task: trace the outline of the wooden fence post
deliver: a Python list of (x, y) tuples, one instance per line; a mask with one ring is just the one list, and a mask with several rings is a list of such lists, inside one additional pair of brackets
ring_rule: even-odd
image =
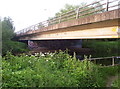
[(95, 65), (96, 63), (96, 58), (94, 61)]
[(76, 14), (76, 19), (80, 18), (79, 17), (79, 9), (78, 7)]
[(36, 26), (34, 24), (33, 30), (35, 30)]
[(59, 23), (61, 23), (61, 15), (60, 13), (59, 19)]
[(25, 28), (23, 32), (24, 34), (25, 32)]
[(109, 0), (107, 0), (106, 5), (106, 11), (108, 11), (109, 7)]
[(50, 19), (48, 19), (48, 27), (50, 24)]
[(115, 61), (113, 56), (112, 58), (112, 66), (116, 65), (115, 64)]

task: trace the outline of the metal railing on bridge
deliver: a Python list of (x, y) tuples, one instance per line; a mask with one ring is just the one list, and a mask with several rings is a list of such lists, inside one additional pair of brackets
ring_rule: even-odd
[(101, 1), (96, 1), (88, 5), (86, 5), (82, 7), (77, 8), (75, 9), (62, 14), (60, 14), (60, 15), (47, 20), (31, 26), (27, 28), (21, 30), (17, 32), (16, 33), (17, 36), (26, 34), (32, 31), (32, 32), (36, 30), (40, 30), (45, 27), (49, 27), (48, 26), (56, 24), (70, 20), (77, 19), (88, 16), (96, 14), (101, 13), (112, 10), (117, 9), (118, 9), (120, 4), (119, 1), (120, 0), (99, 0)]

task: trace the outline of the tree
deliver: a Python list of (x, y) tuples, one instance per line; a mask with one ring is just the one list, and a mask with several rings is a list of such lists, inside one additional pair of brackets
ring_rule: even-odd
[(54, 15), (56, 16), (60, 16), (60, 15), (70, 11), (73, 10), (77, 9), (79, 6), (80, 5), (75, 5), (65, 4), (64, 8), (63, 8), (58, 12)]
[[(60, 18), (60, 16), (70, 11), (74, 10), (73, 14), (74, 13), (77, 13), (77, 10), (79, 7), (84, 7), (85, 10), (86, 7), (83, 6), (87, 5), (87, 3), (82, 3), (79, 5), (75, 5), (65, 4), (65, 5), (60, 11), (55, 14), (56, 19), (57, 17)], [(55, 18), (49, 17), (49, 21), (48, 25), (50, 25), (54, 24), (59, 23), (59, 19), (55, 20)], [(64, 21), (71, 20), (67, 18), (63, 18), (62, 17), (61, 22)], [(75, 17), (77, 15), (75, 14), (76, 15), (72, 15), (69, 17)], [(82, 10), (84, 8), (80, 9)], [(53, 22), (53, 20), (54, 20), (54, 21)]]
[(13, 41), (11, 40), (15, 35), (14, 31), (15, 29), (14, 25), (13, 27), (13, 22), (11, 18), (8, 17), (7, 19), (6, 16), (3, 20), (2, 22), (1, 20), (2, 26), (2, 53), (4, 56), (7, 52), (8, 51), (15, 53), (17, 52), (21, 52), (25, 51), (25, 50), (27, 46), (25, 44), (18, 42)]
[[(103, 8), (103, 7), (101, 3), (99, 2), (95, 3), (93, 5), (87, 6), (87, 3), (82, 3), (79, 5), (74, 5), (66, 4), (60, 11), (56, 13), (54, 18), (50, 17), (49, 16), (49, 20), (48, 25), (57, 24), (57, 23), (69, 20), (77, 18), (76, 15), (77, 17), (77, 12), (79, 8), (79, 18), (91, 15), (103, 12), (105, 10), (101, 8)], [(71, 11), (74, 11), (70, 13), (67, 13)]]
[(0, 17), (0, 57), (2, 53), (2, 22)]
[(2, 40), (3, 42), (7, 40), (10, 40), (14, 35), (14, 31), (15, 29), (13, 25), (13, 20), (12, 22), (11, 18), (6, 18), (6, 16), (2, 22)]

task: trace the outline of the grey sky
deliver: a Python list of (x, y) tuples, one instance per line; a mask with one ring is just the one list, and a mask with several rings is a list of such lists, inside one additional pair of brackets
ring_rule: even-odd
[(96, 0), (0, 0), (0, 15), (3, 19), (3, 17), (9, 17), (7, 16), (11, 17), (14, 22), (14, 23), (16, 30), (17, 31), (27, 27), (48, 19), (48, 17), (53, 17), (57, 11), (58, 12), (61, 8), (63, 8), (65, 4), (79, 5), (80, 3), (85, 2), (90, 3)]

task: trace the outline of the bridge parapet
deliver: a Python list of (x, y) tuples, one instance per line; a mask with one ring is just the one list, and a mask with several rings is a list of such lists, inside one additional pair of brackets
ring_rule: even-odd
[[(65, 28), (70, 26), (74, 26), (78, 25), (87, 24), (95, 22), (107, 20), (120, 18), (119, 13), (120, 9), (118, 9), (118, 7), (120, 4), (117, 2), (120, 0), (102, 0), (98, 1), (94, 1), (96, 2), (90, 4), (83, 7), (80, 7), (74, 10), (72, 10), (70, 11), (53, 18), (50, 19), (39, 23), (31, 26), (22, 30), (21, 30), (15, 34), (17, 35), (15, 36), (22, 36), (31, 34), (35, 33), (40, 32), (51, 30), (57, 29), (60, 28)], [(101, 2), (100, 4), (98, 3)]]

